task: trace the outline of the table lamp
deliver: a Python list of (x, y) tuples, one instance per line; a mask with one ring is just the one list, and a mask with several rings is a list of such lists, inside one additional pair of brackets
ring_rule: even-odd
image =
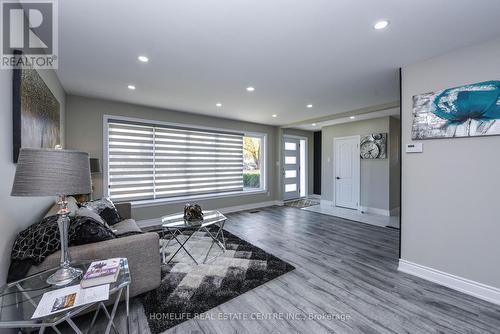
[(76, 268), (71, 267), (68, 252), (68, 239), (69, 211), (67, 207), (66, 195), (78, 194), (91, 192), (90, 168), (88, 152), (56, 149), (38, 149), (22, 148), (20, 151), (11, 196), (58, 196), (58, 202), (60, 206), (58, 224), (60, 234), (61, 252), (60, 268), (47, 279), (47, 283), (54, 285), (66, 285), (81, 275), (82, 271)]

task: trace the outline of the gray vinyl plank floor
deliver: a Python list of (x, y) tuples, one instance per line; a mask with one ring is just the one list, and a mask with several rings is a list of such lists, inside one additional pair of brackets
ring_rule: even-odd
[[(500, 333), (500, 307), (453, 290), (397, 271), (398, 255), (398, 230), (357, 223), (330, 216), (289, 207), (271, 207), (254, 212), (246, 211), (228, 215), (226, 230), (278, 257), (294, 265), (296, 269), (229, 301), (207, 312), (204, 319), (189, 320), (167, 331), (167, 334), (182, 333)], [(150, 333), (142, 305), (135, 299), (131, 306), (131, 333)], [(124, 307), (120, 306), (117, 318), (117, 325), (120, 331), (125, 329)], [(102, 327), (97, 327), (94, 333), (101, 333)]]

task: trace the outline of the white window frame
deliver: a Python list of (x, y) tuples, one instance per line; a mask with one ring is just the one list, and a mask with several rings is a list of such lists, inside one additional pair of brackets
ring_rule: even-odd
[(251, 137), (260, 138), (262, 147), (261, 148), (261, 166), (262, 166), (260, 175), (261, 175), (261, 188), (249, 189), (243, 191), (245, 192), (253, 192), (257, 191), (266, 192), (267, 190), (267, 160), (268, 162), (267, 155), (267, 136), (265, 133), (251, 132), (244, 132), (244, 137)]
[(121, 116), (109, 115), (105, 114), (103, 117), (103, 157), (102, 161), (103, 169), (102, 177), (103, 193), (103, 197), (109, 197), (108, 186), (109, 175), (108, 156), (108, 124), (109, 120), (126, 121), (138, 123), (154, 124), (160, 126), (182, 127), (197, 130), (204, 130), (220, 132), (233, 132), (237, 131), (243, 133), (243, 136), (256, 137), (262, 138), (262, 151), (261, 155), (262, 159), (261, 181), (262, 185), (259, 189), (248, 189), (241, 191), (236, 191), (212, 194), (193, 195), (156, 199), (133, 201), (131, 203), (133, 207), (145, 207), (154, 205), (158, 205), (174, 203), (180, 203), (192, 200), (197, 200), (212, 199), (239, 196), (260, 194), (267, 193), (268, 189), (267, 180), (267, 163), (268, 159), (267, 154), (267, 133), (241, 131), (233, 129), (209, 127), (195, 125), (183, 123), (177, 123), (160, 121)]

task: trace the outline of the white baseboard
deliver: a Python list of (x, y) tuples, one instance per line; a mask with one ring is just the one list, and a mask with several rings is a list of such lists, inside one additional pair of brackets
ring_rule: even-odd
[(376, 208), (369, 207), (365, 207), (361, 206), (359, 210), (365, 212), (363, 213), (368, 213), (385, 216), (390, 216), (390, 211), (388, 210)]
[(306, 196), (308, 197), (306, 198), (310, 199), (314, 199), (319, 200), (321, 199), (321, 195), (314, 194), (310, 194)]
[(263, 202), (247, 204), (238, 206), (228, 207), (224, 208), (220, 208), (219, 211), (223, 213), (229, 213), (247, 210), (249, 210), (266, 207), (278, 205), (276, 206), (283, 206), (283, 201), (266, 201), (268, 202)]
[[(369, 207), (360, 206), (358, 211), (363, 211), (364, 213), (368, 213), (385, 216), (390, 216), (390, 212), (391, 211), (382, 209)], [(333, 201), (325, 200), (321, 199), (319, 204), (323, 207), (327, 207), (329, 208), (334, 207), (334, 205)]]
[[(222, 213), (229, 213), (260, 208), (272, 206), (276, 205), (283, 206), (283, 201), (269, 201), (265, 202), (253, 203), (244, 205), (228, 207), (217, 209)], [(161, 224), (161, 218), (154, 218), (150, 219), (137, 221), (138, 227), (146, 227), (153, 226)]]
[(390, 210), (390, 216), (398, 216), (400, 213), (400, 207), (397, 207)]
[(325, 200), (321, 199), (320, 202), (320, 206), (327, 207), (332, 207), (333, 205), (333, 201)]
[(401, 259), (399, 261), (398, 270), (402, 272), (422, 278), (427, 280), (450, 288), (495, 304), (500, 305), (500, 289), (474, 281), (424, 266)]

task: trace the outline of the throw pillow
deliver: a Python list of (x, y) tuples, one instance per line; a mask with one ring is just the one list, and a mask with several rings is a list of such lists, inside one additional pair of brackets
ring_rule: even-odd
[(126, 219), (114, 225), (112, 228), (113, 233), (118, 237), (120, 237), (137, 234), (141, 234), (142, 230), (138, 227), (134, 219)]
[(57, 221), (59, 217), (58, 215), (52, 215), (54, 216), (45, 217), (41, 222), (34, 224), (21, 232), (19, 234), (15, 241), (12, 249), (11, 258), (14, 260), (21, 260), (32, 259), (36, 264), (40, 264), (46, 257), (60, 249), (60, 239)]
[(86, 216), (77, 216), (72, 219), (69, 232), (70, 237), (69, 241), (71, 245), (81, 245), (103, 241), (117, 238), (116, 237), (115, 234), (107, 227), (101, 223), (90, 217)]
[(103, 198), (101, 199), (87, 202), (82, 204), (81, 207), (85, 207), (93, 211), (99, 215), (108, 225), (113, 225), (121, 221), (122, 219), (112, 201), (108, 198)]
[[(11, 260), (31, 260), (36, 264), (42, 263), (46, 257), (54, 253), (60, 249), (60, 239), (59, 230), (57, 222), (59, 217), (58, 214), (44, 218), (41, 222), (32, 225), (26, 229), (20, 232), (13, 245), (11, 256)], [(69, 245), (81, 245), (117, 238), (112, 231), (101, 223), (90, 217), (82, 216), (70, 218), (70, 224), (68, 232)]]
[(92, 218), (106, 227), (109, 228), (109, 225), (95, 212), (85, 207), (81, 207), (76, 211), (76, 215), (74, 216), (78, 217), (82, 216), (84, 217), (88, 217)]

